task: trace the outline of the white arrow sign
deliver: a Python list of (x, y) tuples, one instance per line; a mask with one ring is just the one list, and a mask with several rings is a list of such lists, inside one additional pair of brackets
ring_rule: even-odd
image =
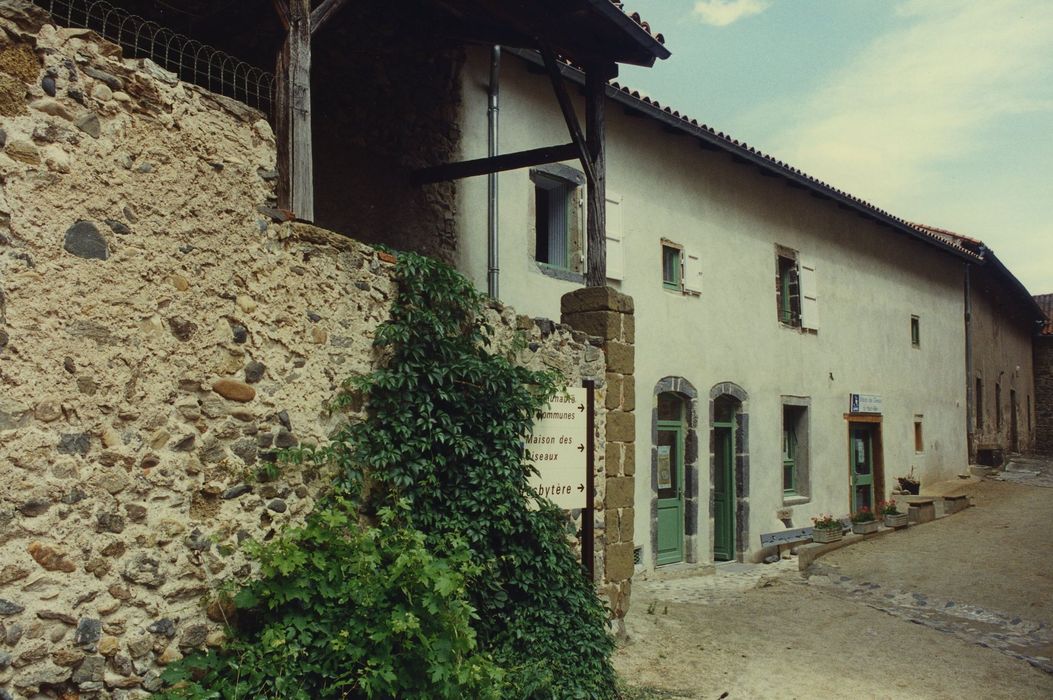
[(555, 396), (543, 410), (540, 418), (535, 420), (533, 432), (525, 441), (528, 459), (539, 473), (531, 476), (530, 484), (539, 495), (547, 498), (560, 507), (566, 509), (584, 508), (587, 504), (586, 481), (588, 458), (586, 453), (588, 420), (587, 409), (587, 389), (580, 387), (570, 387)]

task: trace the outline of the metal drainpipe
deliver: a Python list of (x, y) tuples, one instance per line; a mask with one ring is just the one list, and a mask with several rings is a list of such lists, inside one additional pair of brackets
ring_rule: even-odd
[[(488, 258), (487, 287), (489, 297), (496, 299), (499, 294), (498, 184), (498, 173), (489, 173), (488, 178), (488, 244), (487, 248)], [(498, 153), (499, 99), (500, 94), (499, 77), (501, 50), (500, 45), (494, 45), (491, 52), (490, 73), (488, 93), (488, 157), (495, 157)]]
[(966, 387), (967, 391), (967, 442), (968, 458), (972, 461), (975, 457), (975, 407), (972, 333), (971, 322), (971, 263), (964, 263), (964, 290), (965, 302), (964, 306), (965, 338), (966, 349), (965, 357), (967, 377)]

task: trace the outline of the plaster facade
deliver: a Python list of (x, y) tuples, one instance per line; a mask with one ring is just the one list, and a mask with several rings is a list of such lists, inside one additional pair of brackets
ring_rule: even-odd
[(972, 375), (969, 379), (972, 410), (970, 417), (970, 461), (990, 466), (1000, 466), (1009, 453), (1028, 453), (1035, 448), (1035, 374), (1032, 342), (1035, 329), (1034, 323), (995, 275), (982, 267), (973, 267), (971, 271), (970, 341), (972, 346)]
[[(701, 149), (695, 139), (672, 133), (608, 100), (607, 175), (609, 232), (621, 237), (621, 270), (609, 267), (610, 285), (636, 299), (636, 396), (654, 401), (655, 387), (673, 376), (691, 384), (703, 398), (724, 383), (736, 385), (748, 396), (748, 439), (736, 451), (742, 477), (735, 558), (749, 560), (762, 556), (759, 534), (808, 524), (820, 512), (849, 513), (849, 394), (857, 393), (881, 396), (879, 449), (885, 475), (875, 498), (886, 498), (897, 478), (913, 470), (923, 483), (952, 478), (967, 467), (963, 261), (935, 247), (897, 233), (734, 161), (728, 154)], [(545, 314), (558, 305), (560, 296), (582, 284), (573, 272), (556, 274), (535, 262), (535, 192), (528, 171), (500, 174), (500, 296), (530, 313)], [(546, 77), (520, 59), (506, 58), (501, 71), (500, 148), (503, 153), (567, 141), (567, 132)], [(459, 186), (459, 266), (483, 289), (486, 281), (486, 178), (472, 178)], [(463, 75), (461, 159), (486, 156), (487, 54), (470, 50)], [(809, 330), (781, 323), (776, 291), (779, 252), (792, 251), (813, 276), (807, 289)], [(783, 417), (786, 404), (807, 412), (807, 491), (783, 494)], [(684, 521), (697, 523), (681, 559), (707, 565), (714, 561), (712, 498), (691, 503)], [(652, 474), (643, 468), (636, 471), (636, 541), (644, 566), (653, 566)], [(663, 286), (662, 240), (679, 247), (688, 292)], [(645, 403), (636, 412), (636, 464), (652, 464), (652, 416)], [(698, 455), (714, 455), (711, 430), (698, 426)], [(706, 468), (697, 469), (700, 495), (710, 493), (713, 478)], [(923, 342), (912, 346), (911, 317), (919, 321)], [(579, 116), (585, 113), (580, 94), (571, 88)]]

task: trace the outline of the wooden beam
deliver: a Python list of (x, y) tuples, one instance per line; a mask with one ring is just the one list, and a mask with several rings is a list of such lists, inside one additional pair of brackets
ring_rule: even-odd
[(289, 9), (288, 4), (288, 0), (272, 0), (272, 3), (275, 10), (284, 29), (288, 30), (290, 21)]
[(544, 164), (577, 159), (579, 150), (572, 142), (559, 146), (552, 146), (484, 158), (441, 165), (422, 169), (415, 171), (413, 178), (417, 183), (424, 184), (458, 179)]
[(592, 182), (592, 165), (587, 144), (568, 93), (554, 53), (550, 45), (542, 40), (540, 50), (555, 93), (573, 143), (579, 150), (578, 156), (588, 181)]
[(314, 220), (312, 135), (311, 130), (311, 88), (310, 83), (311, 61), (310, 0), (274, 0), (275, 7), (288, 29), (276, 66), (277, 98), (275, 108), (275, 119), (277, 135), (279, 173), (278, 206), (292, 211), (295, 217), (307, 221)]
[(323, 2), (310, 13), (310, 30), (312, 35), (316, 33), (326, 22), (346, 4), (346, 0), (323, 0)]
[(592, 165), (592, 172), (588, 182), (586, 287), (606, 287), (606, 233), (605, 218), (606, 196), (605, 171), (605, 118), (606, 90), (610, 74), (608, 65), (592, 65), (586, 69), (586, 127), (588, 155)]

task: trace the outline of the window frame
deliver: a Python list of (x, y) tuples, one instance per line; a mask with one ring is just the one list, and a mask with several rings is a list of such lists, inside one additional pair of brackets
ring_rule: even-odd
[(913, 422), (914, 428), (914, 448), (915, 454), (922, 454), (925, 452), (924, 443), (923, 415), (919, 414), (915, 414)]
[[(532, 239), (533, 245), (532, 258), (540, 271), (549, 276), (582, 282), (584, 273), (582, 260), (585, 246), (581, 205), (581, 189), (585, 184), (585, 175), (574, 168), (560, 164), (548, 164), (532, 168), (528, 173), (533, 186), (530, 192), (533, 234)], [(564, 264), (551, 262), (553, 233), (545, 228), (547, 261), (540, 259), (539, 239), (541, 235), (539, 223), (541, 218), (538, 191), (552, 192), (563, 189), (564, 193), (563, 199), (566, 207), (563, 256)]]
[(798, 251), (776, 244), (776, 304), (778, 321), (783, 327), (802, 329), (802, 310), (800, 260)]
[(917, 315), (911, 315), (911, 344), (913, 348), (920, 349), (920, 317)]
[[(781, 403), (782, 411), (782, 440), (780, 481), (783, 505), (788, 506), (803, 504), (811, 501), (810, 452), (809, 443), (811, 398), (807, 397), (783, 395)], [(787, 467), (792, 465), (792, 475), (790, 489), (786, 484)], [(792, 447), (792, 454), (787, 452), (787, 446)]]
[[(662, 282), (663, 289), (682, 293), (684, 290), (684, 247), (681, 245), (663, 238), (660, 240), (661, 252)], [(669, 280), (666, 276), (666, 250), (672, 251), (675, 255), (672, 270), (674, 273), (674, 280)]]
[(783, 432), (783, 473), (783, 496), (798, 496), (797, 453), (797, 437), (795, 428), (787, 426), (784, 419)]

